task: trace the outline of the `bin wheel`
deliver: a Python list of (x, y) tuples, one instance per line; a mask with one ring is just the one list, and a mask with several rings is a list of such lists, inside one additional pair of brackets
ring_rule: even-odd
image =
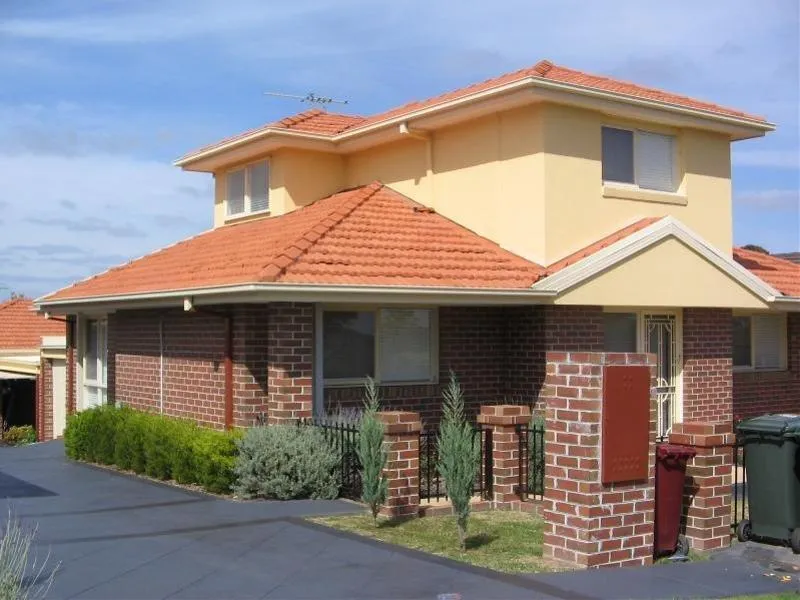
[(749, 541), (752, 537), (752, 529), (750, 520), (744, 519), (738, 525), (736, 529), (736, 535), (737, 539), (741, 542), (745, 542)]
[(795, 528), (792, 533), (791, 540), (791, 548), (795, 554), (800, 554), (800, 528)]
[(688, 556), (690, 550), (690, 546), (689, 541), (684, 535), (678, 535), (678, 543), (676, 553), (683, 556)]

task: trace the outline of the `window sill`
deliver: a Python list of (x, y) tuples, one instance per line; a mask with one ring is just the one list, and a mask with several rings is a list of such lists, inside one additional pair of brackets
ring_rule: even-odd
[(760, 374), (765, 374), (784, 373), (788, 372), (788, 367), (766, 368), (742, 367), (733, 367), (733, 374), (751, 374), (755, 375)]
[(225, 218), (225, 224), (238, 223), (256, 219), (258, 218), (267, 217), (271, 215), (271, 210), (265, 210), (249, 213), (241, 213), (233, 215), (227, 215)]
[(641, 201), (684, 206), (688, 205), (688, 200), (685, 195), (678, 193), (649, 190), (604, 182), (602, 192), (603, 197), (608, 198)]
[[(347, 380), (324, 380), (322, 385), (326, 388), (362, 388), (366, 384), (366, 380), (358, 379), (351, 379)], [(375, 379), (375, 384), (380, 387), (392, 387), (413, 386), (438, 385), (438, 379), (422, 380), (396, 382), (382, 382)]]

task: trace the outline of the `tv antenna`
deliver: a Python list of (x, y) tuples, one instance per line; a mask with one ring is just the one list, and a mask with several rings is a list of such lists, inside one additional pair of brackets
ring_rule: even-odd
[(345, 105), (350, 102), (347, 100), (339, 100), (332, 98), (318, 95), (314, 92), (310, 92), (304, 96), (277, 92), (264, 92), (264, 94), (269, 96), (293, 99), (299, 100), (301, 102), (320, 106), (324, 109), (327, 105), (332, 103)]

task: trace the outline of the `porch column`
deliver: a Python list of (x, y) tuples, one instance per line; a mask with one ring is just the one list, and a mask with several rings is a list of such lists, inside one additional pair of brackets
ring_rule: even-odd
[(521, 499), (518, 488), (519, 484), (519, 463), (520, 459), (519, 436), (516, 429), (517, 425), (526, 424), (530, 421), (531, 411), (528, 406), (514, 405), (498, 405), (494, 406), (481, 406), (478, 422), (490, 428), (492, 432), (492, 504), (495, 509), (520, 510)]
[(267, 328), (268, 348), (267, 386), (268, 422), (272, 424), (287, 423), (312, 416), (313, 348), (314, 308), (313, 304), (297, 303), (270, 303)]
[(388, 480), (388, 495), (385, 503), (381, 508), (380, 515), (392, 518), (417, 517), (419, 510), (419, 437), (421, 429), (421, 421), (418, 413), (402, 411), (380, 411), (378, 417), (384, 425), (384, 443), (389, 456), (384, 473)]
[(703, 551), (717, 549), (729, 545), (731, 537), (731, 527), (732, 447), (735, 441), (731, 423), (711, 423), (694, 422), (674, 424), (670, 436), (670, 443), (693, 446), (698, 454), (687, 464), (687, 474), (684, 492), (684, 508), (685, 534), (692, 548)]

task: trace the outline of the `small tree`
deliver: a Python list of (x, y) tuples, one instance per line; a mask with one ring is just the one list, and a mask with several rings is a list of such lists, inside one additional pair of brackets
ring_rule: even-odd
[(443, 393), (443, 413), (438, 440), (438, 470), (444, 482), (456, 516), (460, 547), (462, 551), (466, 550), (466, 538), (468, 518), (470, 513), (470, 501), (473, 491), (475, 478), (480, 464), (480, 448), (475, 439), (473, 429), (464, 414), (464, 399), (462, 390), (454, 373), (451, 372), (449, 384)]
[(379, 391), (373, 379), (369, 377), (365, 384), (364, 397), (364, 411), (360, 419), (357, 453), (361, 466), (362, 492), (361, 498), (369, 506), (376, 526), (378, 513), (388, 494), (388, 481), (383, 472), (388, 459), (388, 454), (383, 444), (384, 438), (384, 424), (378, 419), (377, 414), (380, 407), (380, 398)]

